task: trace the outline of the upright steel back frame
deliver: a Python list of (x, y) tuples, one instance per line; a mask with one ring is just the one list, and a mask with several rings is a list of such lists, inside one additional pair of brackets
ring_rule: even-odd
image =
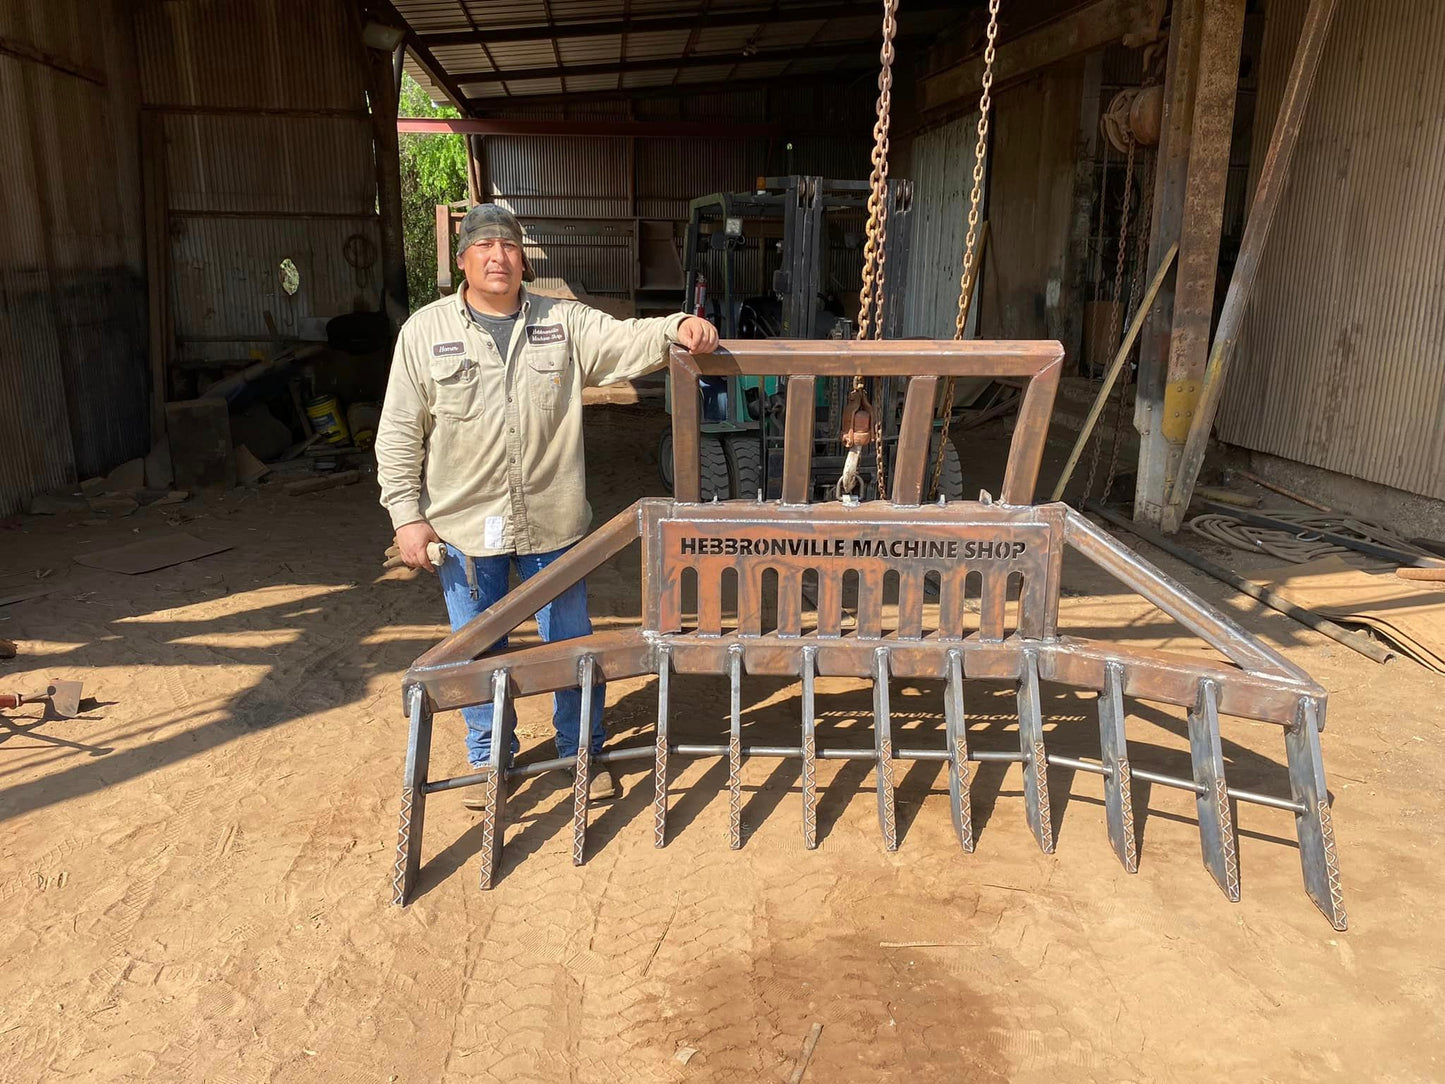
[[(1294, 813), (1306, 892), (1337, 930), (1346, 920), (1320, 746), (1327, 694), (1299, 668), (1062, 503), (1032, 504), (1063, 353), (1058, 342), (728, 341), (712, 356), (672, 349), (675, 498), (640, 500), (416, 661), (405, 677), (404, 700), (410, 723), (393, 894), (404, 904), (416, 883), (427, 795), (471, 785), (484, 788), (481, 885), (491, 887), (500, 862), (508, 786), (529, 775), (574, 768), (573, 859), (584, 862), (591, 763), (652, 759), (655, 844), (665, 845), (670, 761), (675, 756), (718, 756), (729, 762), (729, 845), (742, 846), (740, 768), (745, 757), (801, 759), (804, 845), (817, 846), (817, 759), (871, 760), (884, 847), (897, 847), (893, 765), (900, 759), (946, 762), (954, 829), (963, 851), (974, 850), (970, 792), (973, 762), (1022, 763), (1026, 822), (1045, 854), (1055, 847), (1047, 769), (1051, 764), (1103, 776), (1109, 841), (1126, 871), (1138, 870), (1131, 787), (1134, 778), (1195, 793), (1204, 866), (1232, 902), (1241, 891), (1232, 802), (1258, 803)], [(908, 377), (889, 502), (809, 504), (807, 500), (817, 377)], [(698, 380), (705, 375), (787, 376), (784, 482), (781, 500), (700, 503)], [(1028, 378), (998, 500), (923, 504), (931, 424), (939, 381), (947, 376)], [(577, 756), (507, 768), (507, 700), (578, 686), (586, 735), (595, 683), (647, 674), (658, 678), (658, 717), (653, 747), (612, 750), (590, 757), (585, 740)], [(1062, 556), (1069, 545), (1217, 650), (1227, 662), (1061, 635), (1057, 627)], [(642, 545), (642, 626), (549, 644), (488, 651), (499, 639), (636, 539)], [(1220, 715), (1277, 724), (1283, 731), (1289, 798), (1228, 787), (1221, 744)], [(1131, 768), (1125, 732), (1125, 697), (1186, 707), (1192, 773), (1183, 777)], [(434, 713), (489, 702), (496, 704), (491, 764), (466, 776), (431, 781), (427, 771)], [(874, 692), (873, 748), (819, 748), (816, 738), (813, 688), (817, 675), (871, 678)], [(726, 674), (732, 684), (727, 744), (681, 744), (670, 732), (669, 687), (672, 673)], [(741, 737), (742, 673), (796, 677), (801, 683), (801, 728), (797, 746), (744, 745)], [(1047, 752), (1039, 681), (1096, 691), (1101, 754), (1097, 762)], [(946, 740), (943, 748), (895, 748), (891, 722), (889, 677), (942, 681)], [(965, 677), (1014, 683), (1019, 715), (1018, 752), (970, 750), (963, 692)], [(884, 580), (898, 576), (897, 629), (883, 628)], [(938, 576), (938, 628), (924, 629), (925, 577)], [(764, 575), (776, 575), (776, 627), (763, 628)], [(843, 627), (843, 580), (857, 575), (856, 622)], [(816, 621), (803, 628), (803, 579), (816, 576)], [(736, 621), (723, 620), (723, 576), (737, 576)], [(683, 580), (696, 576), (696, 619), (684, 615)], [(978, 629), (964, 632), (965, 599), (977, 588)], [(1016, 628), (1006, 620), (1011, 579), (1020, 581)]]

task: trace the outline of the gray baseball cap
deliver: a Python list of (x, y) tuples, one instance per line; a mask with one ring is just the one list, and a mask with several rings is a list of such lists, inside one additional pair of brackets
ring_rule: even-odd
[(525, 251), (523, 232), (515, 216), (509, 211), (493, 203), (482, 203), (474, 206), (467, 212), (458, 231), (457, 254), (459, 260), (462, 253), (473, 244), (484, 239), (500, 238), (514, 242), (523, 252), (523, 282), (535, 281), (535, 272)]

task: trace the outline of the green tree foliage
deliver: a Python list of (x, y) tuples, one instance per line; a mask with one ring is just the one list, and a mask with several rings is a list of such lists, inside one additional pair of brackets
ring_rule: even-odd
[[(402, 133), (399, 138), (404, 240), (410, 302), (412, 311), (437, 298), (436, 273), (435, 208), (437, 204), (465, 199), (467, 195), (465, 138), (459, 135)], [(405, 74), (399, 106), (401, 117), (454, 118), (459, 115), (453, 107), (433, 105), (422, 86)]]

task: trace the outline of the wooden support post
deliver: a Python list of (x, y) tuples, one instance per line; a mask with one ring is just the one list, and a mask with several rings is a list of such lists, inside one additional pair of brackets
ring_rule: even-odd
[(165, 402), (167, 398), (170, 352), (172, 336), (170, 305), (170, 236), (168, 226), (164, 120), (159, 114), (143, 110), (140, 115), (141, 159), (143, 210), (147, 279), (149, 346), (151, 378), (151, 443), (153, 447), (166, 438)]
[(391, 55), (380, 50), (365, 49), (372, 123), (381, 238), (383, 307), (395, 327), (399, 327), (409, 314), (408, 289), (405, 263), (397, 119), (398, 106)]
[(1244, 19), (1245, 0), (1202, 0), (1188, 171), (1183, 198), (1178, 271), (1175, 282), (1173, 319), (1161, 407), (1146, 438), (1154, 471), (1151, 481), (1163, 487), (1147, 495), (1144, 508), (1135, 509), (1147, 521), (1158, 521), (1179, 463), (1201, 391), (1208, 354)]
[[(1202, 0), (1176, 0), (1172, 14), (1166, 71), (1164, 116), (1155, 172), (1149, 262), (1151, 275), (1157, 273), (1166, 252), (1180, 242), (1185, 188), (1188, 175)], [(1134, 424), (1141, 437), (1135, 501), (1135, 518), (1157, 523), (1162, 512), (1165, 471), (1165, 444), (1158, 429), (1163, 407), (1175, 294), (1173, 283), (1166, 281), (1152, 306), (1147, 306), (1139, 354)]]
[(1297, 141), (1337, 0), (1312, 0), (1296, 51), (1284, 97), (1268, 147), (1205, 372), (1182, 454), (1161, 522), (1166, 531), (1177, 531), (1181, 523), (1202, 463), (1228, 366), (1233, 358), (1267, 238), (1288, 177), (1290, 161)]

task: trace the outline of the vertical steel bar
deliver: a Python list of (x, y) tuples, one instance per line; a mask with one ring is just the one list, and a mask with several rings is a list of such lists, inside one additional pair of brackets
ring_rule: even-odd
[(876, 774), (878, 814), (886, 851), (897, 851), (897, 838), (889, 684), (890, 671), (888, 647), (878, 647), (875, 651), (874, 694)]
[(1348, 927), (1319, 738), (1319, 707), (1313, 698), (1303, 698), (1296, 721), (1284, 734), (1292, 799), (1304, 805), (1304, 812), (1295, 815), (1303, 876), (1307, 893), (1335, 929), (1343, 931)]
[(816, 739), (815, 683), (817, 647), (808, 646), (803, 649), (801, 673), (802, 683), (802, 771), (801, 784), (803, 807), (803, 841), (806, 849), (817, 848)]
[(494, 673), (492, 694), (493, 720), (488, 778), (482, 783), (483, 797), (480, 885), (483, 890), (491, 889), (500, 864), (505, 828), (506, 783), (505, 774), (511, 755), (511, 732), (509, 702), (509, 670), (499, 669)]
[(1037, 652), (1027, 649), (1024, 653), (1017, 696), (1020, 748), (1024, 758), (1024, 791), (1027, 823), (1044, 853), (1054, 853), (1054, 844), (1047, 774), (1047, 756), (1044, 742), (1038, 672)]
[(1001, 641), (1004, 637), (1004, 630), (1008, 585), (1006, 572), (989, 569), (981, 574), (980, 620), (980, 639), (987, 641)]
[(899, 573), (898, 636), (904, 639), (917, 639), (922, 637), (924, 597), (924, 579), (927, 569), (904, 567)]
[(1010, 447), (1001, 494), (1001, 502), (1008, 505), (1026, 505), (1032, 503), (1060, 374), (1063, 357), (1058, 358), (1040, 369), (1030, 380), (1023, 397)]
[(1125, 735), (1125, 713), (1123, 701), (1124, 667), (1119, 662), (1108, 662), (1105, 666), (1104, 688), (1098, 697), (1098, 708), (1102, 761), (1105, 770), (1104, 781), (1107, 829), (1111, 847), (1127, 872), (1137, 873), (1137, 848), (1132, 809), (1131, 774)]
[(729, 649), (730, 707), (730, 727), (728, 748), (729, 824), (729, 846), (736, 851), (742, 847), (741, 828), (741, 783), (740, 778), (742, 757), (741, 744), (741, 701), (740, 693), (743, 649), (740, 644), (732, 644)]
[(674, 467), (674, 498), (680, 502), (694, 503), (700, 501), (700, 387), (695, 366), (685, 366), (681, 357), (690, 357), (674, 347), (670, 376), (672, 381), (671, 402)]
[(702, 634), (717, 635), (721, 633), (722, 625), (722, 602), (721, 573), (714, 568), (699, 567), (695, 570), (697, 578), (697, 631)]
[(880, 562), (857, 569), (858, 577), (858, 597), (856, 627), (858, 637), (878, 639), (882, 633), (884, 582), (885, 569)]
[(590, 798), (590, 755), (593, 689), (595, 676), (595, 660), (590, 654), (580, 658), (578, 669), (578, 682), (581, 692), (581, 713), (577, 749), (574, 766), (573, 865), (582, 865), (585, 857), (585, 844)]
[(738, 634), (743, 635), (757, 636), (761, 634), (762, 613), (762, 583), (763, 569), (755, 564), (743, 563), (738, 566), (737, 588), (738, 594), (737, 612), (738, 622)]
[(1196, 802), (1204, 864), (1227, 897), (1235, 903), (1240, 897), (1237, 844), (1228, 794), (1221, 747), (1215, 682), (1208, 679), (1201, 681), (1196, 707), (1188, 713), (1188, 726), (1194, 782), (1203, 789), (1197, 796)]
[(432, 731), (432, 716), (424, 689), (419, 683), (407, 687), (405, 700), (409, 719), (409, 734), (400, 807), (397, 852), (394, 868), (392, 904), (402, 906), (407, 902), (415, 885), (420, 866), (426, 797), (425, 793)]
[(943, 572), (940, 583), (939, 618), (939, 632), (941, 639), (961, 639), (966, 605), (966, 597), (968, 570), (966, 566), (961, 565)]
[(838, 637), (841, 632), (842, 608), (842, 574), (835, 569), (829, 568), (820, 568), (818, 579), (817, 618), (817, 634), (821, 636)]
[(962, 651), (954, 647), (947, 652), (948, 670), (945, 694), (945, 716), (949, 758), (949, 790), (951, 811), (955, 831), (964, 852), (971, 853), (975, 850), (971, 813), (971, 790), (967, 738), (967, 723), (963, 695)]
[(660, 848), (666, 844), (666, 822), (668, 803), (668, 758), (671, 652), (670, 646), (664, 643), (657, 647), (658, 707), (655, 747), (654, 776), (654, 846)]
[(811, 493), (811, 464), (815, 427), (815, 378), (810, 375), (790, 376), (787, 384), (784, 443), (784, 473), (782, 491), (782, 504), (807, 504)]
[(776, 611), (777, 621), (776, 627), (778, 635), (787, 636), (801, 636), (802, 606), (802, 588), (803, 568), (786, 566), (778, 570)]
[(938, 387), (938, 376), (913, 376), (908, 380), (894, 466), (892, 500), (895, 505), (917, 506), (922, 502), (927, 470), (931, 464), (929, 452), (935, 401)]

